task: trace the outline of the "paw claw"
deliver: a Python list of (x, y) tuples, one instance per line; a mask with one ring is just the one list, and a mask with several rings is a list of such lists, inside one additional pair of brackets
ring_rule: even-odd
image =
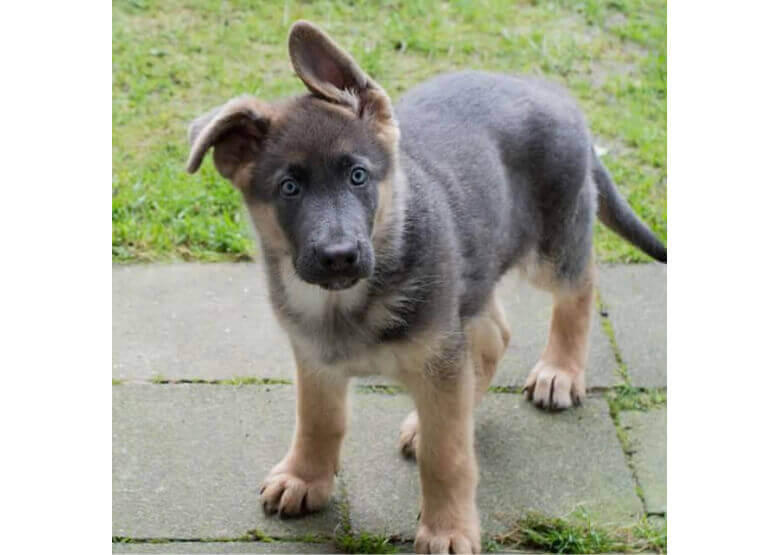
[(446, 554), (450, 553), (461, 554), (465, 553), (470, 554), (480, 553), (481, 546), (478, 540), (478, 534), (474, 535), (464, 531), (454, 530), (447, 531), (433, 532), (423, 525), (418, 532), (414, 544), (414, 553)]
[(555, 403), (553, 396), (554, 396), (555, 386), (555, 382), (558, 375), (553, 375), (550, 383), (549, 392), (548, 405), (551, 410), (556, 408), (557, 403)]

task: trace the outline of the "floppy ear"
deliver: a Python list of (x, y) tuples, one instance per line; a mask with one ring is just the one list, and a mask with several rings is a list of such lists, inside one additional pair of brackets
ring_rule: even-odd
[(329, 101), (349, 107), (360, 117), (367, 115), (391, 122), (393, 118), (391, 102), (385, 91), (370, 78), (358, 65), (347, 52), (342, 49), (320, 29), (308, 21), (297, 21), (291, 28), (288, 41), (290, 58), (296, 73), (313, 94)]
[(189, 129), (189, 140), (191, 149), (187, 165), (187, 172), (194, 173), (198, 170), (207, 151), (214, 145), (214, 164), (221, 175), (231, 180), (240, 188), (239, 171), (247, 167), (260, 153), (271, 123), (271, 111), (269, 106), (250, 96), (242, 96), (233, 99), (198, 118), (191, 123)]

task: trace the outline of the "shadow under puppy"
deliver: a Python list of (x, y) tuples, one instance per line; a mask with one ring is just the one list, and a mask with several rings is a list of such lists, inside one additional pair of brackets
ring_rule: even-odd
[(574, 101), (560, 88), (540, 80), (476, 72), (442, 75), (411, 90), (394, 110), (386, 93), (340, 48), (313, 24), (301, 20), (290, 29), (289, 51), (293, 67), (311, 93), (271, 104), (248, 96), (236, 98), (202, 116), (191, 124), (188, 171), (195, 172), (212, 146), (215, 166), (242, 193), (261, 241), (275, 313), (289, 335), (297, 364), (297, 422), (291, 449), (264, 481), (260, 494), (266, 511), (294, 515), (324, 507), (331, 495), (347, 421), (346, 400), (350, 377), (381, 373), (406, 385), (418, 408), (401, 425), (401, 450), (418, 461), (422, 490), (420, 522), (415, 542), (416, 552), (473, 553), (480, 551), (480, 527), (475, 499), (478, 474), (473, 444), (473, 408), (486, 390), (509, 341), (509, 332), (494, 290), (503, 273), (517, 267), (533, 284), (553, 292), (554, 304), (548, 344), (525, 384), (527, 398), (544, 408), (565, 409), (585, 397), (585, 367), (595, 279), (591, 234), (596, 216), (643, 251), (665, 263), (666, 249), (627, 207), (596, 155), (584, 120)]

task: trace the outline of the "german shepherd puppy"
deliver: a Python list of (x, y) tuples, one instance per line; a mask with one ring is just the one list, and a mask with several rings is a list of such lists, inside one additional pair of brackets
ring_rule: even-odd
[(418, 459), (423, 499), (414, 550), (424, 553), (477, 553), (480, 549), (480, 527), (476, 504), (477, 467), (473, 442), (473, 408), (485, 392), (508, 343), (509, 331), (493, 289), (503, 274), (518, 267), (532, 283), (553, 293), (554, 303), (548, 344), (524, 385), (527, 398), (541, 407), (564, 410), (584, 399), (587, 343), (594, 293), (592, 230), (596, 214), (605, 224), (655, 259), (666, 262), (666, 249), (628, 207), (596, 155), (585, 121), (574, 101), (557, 86), (535, 79), (474, 72), (441, 75), (411, 90), (394, 109), (386, 92), (321, 30), (302, 20), (292, 26), (288, 42), (292, 66), (311, 93), (271, 104), (249, 96), (234, 98), (191, 123), (188, 172), (196, 172), (212, 146), (217, 170), (241, 191), (261, 241), (274, 311), (290, 337), (297, 365), (297, 422), (291, 449), (263, 482), (260, 495), (266, 512), (292, 516), (324, 507), (331, 495), (347, 420), (346, 402), (349, 377), (381, 373), (406, 385), (418, 408), (401, 424), (401, 452)]

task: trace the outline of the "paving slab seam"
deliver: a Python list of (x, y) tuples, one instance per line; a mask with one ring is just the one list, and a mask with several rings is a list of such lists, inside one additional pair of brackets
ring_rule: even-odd
[[(392, 551), (359, 550), (355, 551), (355, 547), (342, 545), (342, 536), (326, 538), (318, 537), (286, 538), (274, 538), (268, 541), (258, 540), (248, 540), (240, 538), (207, 538), (203, 539), (181, 538), (140, 538), (112, 537), (112, 545), (148, 545), (152, 546), (156, 545), (187, 544), (193, 545), (202, 544), (210, 545), (219, 544), (232, 544), (263, 545), (267, 546), (297, 544), (307, 546), (319, 546), (323, 548), (328, 547), (333, 549), (332, 553), (413, 553), (412, 541), (390, 537), (383, 537), (367, 535), (371, 538), (383, 541), (385, 546), (390, 547)], [(365, 541), (367, 534), (355, 537), (357, 541)], [(495, 539), (487, 538), (488, 543), (496, 543)], [(513, 550), (499, 552), (521, 553)]]
[(643, 411), (628, 410), (620, 412), (620, 423), (625, 432), (627, 450), (630, 455), (635, 474), (640, 485), (647, 516), (666, 518), (666, 513), (666, 407)]
[[(363, 394), (369, 394), (374, 393), (390, 395), (402, 395), (408, 393), (406, 389), (400, 386), (388, 385), (358, 385), (355, 389), (356, 393)], [(511, 394), (520, 395), (525, 392), (525, 386), (511, 386), (497, 385), (488, 387), (487, 392), (497, 394)], [(590, 388), (586, 388), (586, 393), (592, 397), (603, 397), (623, 384), (618, 384), (617, 386), (611, 387), (598, 386)], [(637, 388), (638, 391), (650, 390), (651, 388)], [(653, 389), (661, 389), (665, 391), (665, 388), (652, 388)]]
[(220, 379), (209, 379), (193, 378), (194, 379), (182, 378), (171, 379), (165, 378), (153, 378), (148, 380), (138, 379), (112, 379), (112, 385), (177, 385), (181, 384), (194, 385), (251, 386), (280, 385), (291, 385), (294, 383), (290, 380), (277, 378), (268, 378), (240, 377), (242, 378)]
[[(196, 378), (194, 379), (180, 379), (124, 380), (112, 379), (112, 386), (131, 385), (208, 385), (231, 386), (293, 385), (293, 381), (273, 378), (262, 378), (242, 380), (222, 379), (207, 380)], [(406, 395), (408, 392), (402, 386), (379, 384), (373, 385), (355, 385), (355, 393), (362, 394)], [(507, 386), (497, 385), (488, 387), (488, 393), (501, 394), (513, 394), (520, 395), (524, 393), (524, 386)], [(586, 389), (588, 396), (600, 398), (616, 390), (625, 384), (619, 384), (612, 387), (596, 386)], [(638, 392), (666, 391), (666, 387), (653, 388), (641, 387), (635, 387)]]
[(112, 543), (141, 543), (154, 544), (177, 543), (219, 543), (226, 542), (241, 543), (277, 543), (275, 542), (296, 543), (302, 542), (311, 543), (329, 543), (333, 538), (313, 538), (277, 537), (267, 537), (267, 539), (255, 539), (242, 536), (236, 537), (206, 537), (202, 538), (152, 537), (148, 538), (140, 537), (112, 536)]
[[(619, 441), (635, 485), (635, 491), (641, 502), (644, 514), (649, 516), (646, 500), (639, 479), (638, 473), (632, 457), (633, 452), (630, 447), (626, 429), (621, 425), (619, 411), (613, 399), (607, 395), (607, 401), (610, 407), (610, 414)], [(609, 389), (619, 391), (621, 385), (628, 388), (632, 387), (626, 364), (620, 350), (609, 315), (609, 310), (605, 303), (599, 290), (596, 289), (596, 299), (601, 326), (608, 338), (620, 373), (625, 383)]]
[(647, 508), (647, 503), (639, 481), (638, 473), (632, 457), (633, 453), (630, 447), (626, 429), (621, 425), (618, 411), (609, 410), (613, 422), (616, 428), (616, 433), (626, 459), (626, 461), (634, 481), (636, 493), (641, 502), (644, 514), (649, 516)]
[(338, 512), (339, 516), (337, 532), (339, 532), (333, 536), (338, 537), (344, 535), (352, 535), (352, 525), (350, 515), (350, 510), (348, 493), (345, 480), (339, 480), (337, 485), (339, 492)]
[(600, 291), (596, 288), (596, 303), (598, 308), (599, 322), (601, 327), (608, 339), (613, 355), (618, 366), (618, 373), (623, 380), (625, 385), (630, 385), (630, 379), (625, 362), (619, 348), (612, 323), (609, 319), (609, 310), (607, 306), (604, 302)]
[(156, 544), (179, 543), (264, 543), (270, 544), (275, 543), (302, 543), (327, 544), (334, 541), (337, 537), (332, 537), (316, 535), (295, 537), (263, 536), (255, 536), (248, 534), (249, 535), (234, 537), (213, 537), (195, 538), (185, 537), (181, 538), (173, 537), (140, 537), (112, 536), (112, 544)]

